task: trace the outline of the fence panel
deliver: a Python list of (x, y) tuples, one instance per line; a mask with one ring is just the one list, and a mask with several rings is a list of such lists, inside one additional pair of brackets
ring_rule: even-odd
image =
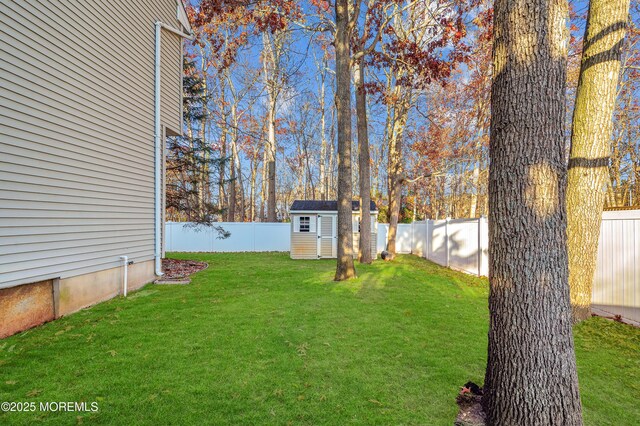
[[(593, 303), (596, 308), (640, 322), (640, 210), (604, 212), (602, 221), (596, 272), (593, 289)], [(397, 253), (414, 253), (441, 265), (479, 275), (488, 275), (488, 229), (486, 218), (458, 220), (432, 220), (398, 225), (396, 243)], [(288, 251), (290, 247), (290, 223), (219, 223), (222, 227), (231, 232), (229, 239), (218, 239), (216, 230), (205, 227), (194, 227), (184, 223), (168, 222), (166, 226), (166, 251), (196, 252)], [(378, 224), (377, 237), (378, 253), (385, 249), (389, 224)]]
[(448, 251), (447, 220), (429, 220), (430, 224), (427, 235), (427, 239), (430, 241), (427, 259), (443, 266), (449, 266), (448, 257)]
[(386, 249), (386, 245), (389, 226), (388, 224), (380, 223), (378, 223), (377, 234), (377, 252), (380, 253)]
[(611, 211), (603, 213), (598, 251), (597, 263), (593, 286), (592, 303), (594, 308), (614, 315), (618, 315), (640, 323), (640, 210), (632, 211)]
[(424, 221), (414, 222), (412, 230), (412, 244), (411, 251), (412, 253), (425, 258), (427, 251), (427, 235), (426, 237), (428, 222)]
[(483, 248), (481, 244), (482, 219), (474, 219), (470, 220), (450, 220), (448, 223), (448, 234), (449, 242), (448, 246), (449, 252), (449, 265), (451, 268), (475, 275), (481, 275)]
[(167, 222), (165, 226), (166, 232), (166, 251), (187, 252), (208, 252), (213, 251), (213, 235), (214, 231), (208, 227), (200, 226), (196, 227), (190, 224), (184, 223)]
[(290, 238), (291, 240), (290, 224), (270, 223), (255, 223), (256, 229), (254, 241), (255, 241), (254, 251), (290, 251)]
[(185, 252), (243, 252), (266, 251), (290, 251), (290, 223), (215, 223), (232, 234), (227, 239), (219, 239), (217, 230), (204, 226), (195, 226), (189, 223), (170, 222), (166, 224), (167, 235), (166, 244), (166, 251)]
[(396, 253), (407, 254), (411, 253), (412, 243), (412, 224), (398, 224), (397, 230), (396, 241)]

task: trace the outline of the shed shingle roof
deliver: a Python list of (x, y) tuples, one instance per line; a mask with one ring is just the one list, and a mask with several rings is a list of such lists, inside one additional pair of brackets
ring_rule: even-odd
[[(301, 211), (337, 211), (337, 201), (307, 200), (295, 200), (292, 204), (290, 208), (290, 212)], [(360, 204), (359, 201), (352, 201), (352, 210), (357, 212), (360, 208)], [(373, 201), (370, 201), (370, 207), (371, 211), (377, 211), (377, 207)]]

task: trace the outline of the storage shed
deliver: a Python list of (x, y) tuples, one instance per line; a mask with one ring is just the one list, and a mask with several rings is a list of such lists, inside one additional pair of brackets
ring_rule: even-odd
[[(337, 258), (337, 201), (303, 200), (295, 200), (289, 210), (291, 221), (291, 242), (290, 255), (292, 259), (306, 259)], [(357, 257), (359, 240), (360, 214), (360, 206), (359, 201), (352, 201), (352, 218), (354, 257)], [(377, 220), (378, 210), (373, 200), (370, 204), (372, 229), (371, 242), (372, 255), (376, 255), (377, 243)]]

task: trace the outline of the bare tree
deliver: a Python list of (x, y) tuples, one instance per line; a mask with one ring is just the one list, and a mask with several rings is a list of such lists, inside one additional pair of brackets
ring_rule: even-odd
[(284, 68), (284, 57), (288, 33), (284, 31), (276, 31), (272, 33), (266, 32), (263, 33), (263, 71), (268, 99), (267, 116), (267, 145), (265, 151), (266, 155), (267, 193), (267, 222), (273, 222), (277, 221), (276, 209), (276, 166), (277, 152), (276, 129), (276, 118), (280, 97), (285, 87), (286, 76)]
[(349, 16), (349, 0), (336, 0), (335, 6), (336, 22), (335, 48), (336, 52), (336, 91), (335, 98), (338, 127), (338, 223), (337, 264), (335, 281), (347, 280), (356, 276), (353, 258), (352, 203), (351, 132), (351, 117), (350, 38), (351, 30)]

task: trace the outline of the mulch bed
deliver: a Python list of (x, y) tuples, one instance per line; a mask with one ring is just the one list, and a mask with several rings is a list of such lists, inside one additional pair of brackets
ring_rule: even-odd
[(454, 426), (486, 426), (486, 416), (482, 405), (482, 401), (484, 390), (474, 383), (472, 382), (467, 382), (462, 388), (456, 399), (456, 401), (459, 407), (459, 412), (454, 423)]
[(163, 280), (177, 280), (187, 278), (188, 276), (205, 269), (208, 267), (208, 263), (203, 262), (188, 260), (166, 259), (162, 259), (162, 269), (164, 273)]

